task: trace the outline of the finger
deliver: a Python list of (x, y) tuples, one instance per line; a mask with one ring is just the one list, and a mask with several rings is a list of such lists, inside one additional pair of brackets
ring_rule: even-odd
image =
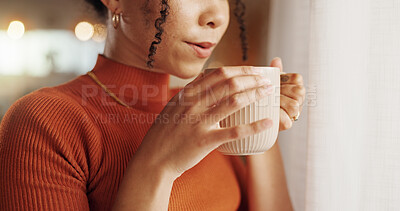
[(277, 57), (276, 57), (274, 58), (273, 58), (270, 64), (271, 67), (276, 67), (280, 68), (280, 71), (283, 72), (283, 66), (281, 58)]
[(214, 132), (211, 132), (210, 139), (211, 140), (216, 140), (218, 141), (218, 145), (228, 142), (232, 140), (244, 138), (251, 135), (262, 132), (263, 131), (267, 129), (272, 127), (273, 123), (271, 119), (263, 119), (247, 124), (239, 125), (227, 128), (222, 128), (214, 130)]
[(288, 84), (303, 85), (303, 79), (301, 75), (296, 73), (289, 73), (285, 74), (280, 74), (281, 84)]
[(188, 84), (185, 88), (185, 95), (187, 95), (192, 96), (204, 91), (208, 88), (215, 86), (215, 85), (228, 79), (236, 76), (245, 75), (260, 75), (262, 74), (262, 70), (254, 68), (251, 66), (233, 66), (231, 67), (223, 67), (217, 68), (206, 74), (204, 72), (203, 77), (202, 77), (198, 80), (195, 82)]
[(280, 101), (280, 107), (286, 112), (289, 117), (295, 117), (298, 113), (300, 108), (300, 104), (295, 100), (286, 96), (282, 95), (281, 94)]
[(292, 127), (293, 122), (292, 120), (283, 109), (280, 109), (280, 118), (279, 127), (279, 131), (286, 130)]
[(229, 115), (240, 109), (273, 93), (275, 89), (275, 87), (271, 85), (268, 85), (260, 87), (254, 89), (235, 94), (231, 96), (215, 106), (211, 108), (205, 112), (206, 120), (207, 124), (214, 124), (220, 121), (225, 118)]
[(305, 97), (305, 90), (304, 86), (300, 85), (285, 84), (280, 87), (281, 91), (281, 95), (284, 95), (293, 99), (299, 102), (300, 105), (302, 105), (304, 101)]
[(242, 76), (233, 77), (227, 80), (222, 83), (220, 83), (215, 86), (210, 88), (203, 92), (200, 96), (195, 96), (199, 98), (197, 105), (202, 107), (203, 111), (207, 110), (211, 106), (217, 104), (234, 94), (242, 92), (269, 84), (272, 82), (267, 78), (260, 75), (246, 75)]

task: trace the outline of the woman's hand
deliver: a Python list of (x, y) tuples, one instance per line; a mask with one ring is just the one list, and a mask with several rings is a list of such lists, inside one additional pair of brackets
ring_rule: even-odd
[[(305, 97), (306, 90), (303, 85), (303, 79), (301, 75), (296, 73), (290, 73), (286, 74), (281, 74), (281, 84), (280, 91), (281, 95), (280, 100), (280, 118), (279, 131), (286, 130), (292, 127), (293, 122), (295, 117), (299, 115), (302, 109)], [(282, 62), (280, 58), (274, 58), (271, 62), (271, 66), (275, 67), (279, 67), (282, 72), (283, 70)]]
[(216, 69), (204, 76), (200, 75), (194, 80), (184, 87), (179, 93), (174, 96), (160, 113), (144, 138), (142, 143), (137, 151), (137, 156), (142, 155), (151, 166), (160, 166), (170, 172), (175, 179), (202, 160), (203, 158), (220, 145), (227, 142), (261, 132), (271, 127), (272, 123), (272, 119), (263, 119), (249, 124), (236, 126), (229, 128), (219, 128), (219, 122), (230, 114), (251, 103), (272, 94), (274, 88), (271, 84), (269, 80), (260, 75), (258, 71), (248, 66), (243, 66), (239, 67), (224, 67)]

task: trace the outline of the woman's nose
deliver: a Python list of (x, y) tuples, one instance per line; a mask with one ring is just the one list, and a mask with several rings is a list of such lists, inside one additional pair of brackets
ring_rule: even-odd
[(200, 15), (199, 20), (199, 25), (202, 26), (208, 26), (212, 28), (216, 28), (224, 24), (228, 19), (226, 12), (221, 8), (215, 5), (209, 7)]

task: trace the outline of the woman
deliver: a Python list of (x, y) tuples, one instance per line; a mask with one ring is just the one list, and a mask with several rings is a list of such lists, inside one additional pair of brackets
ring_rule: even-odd
[[(21, 98), (9, 109), (0, 126), (0, 208), (6, 210), (20, 209), (37, 210), (111, 210), (229, 210), (244, 209), (248, 206), (252, 210), (278, 210), (291, 209), (279, 151), (277, 144), (264, 155), (249, 156), (247, 167), (236, 157), (223, 155), (215, 150), (220, 144), (256, 133), (271, 127), (271, 120), (265, 119), (251, 124), (230, 128), (218, 128), (218, 122), (231, 113), (271, 93), (273, 88), (266, 80), (249, 67), (224, 67), (204, 76), (200, 75), (181, 90), (169, 90), (169, 73), (185, 79), (198, 75), (210, 54), (222, 37), (229, 23), (229, 0), (185, 0), (161, 1), (161, 12), (159, 0), (102, 0), (102, 4), (94, 0), (90, 2), (100, 11), (108, 10), (108, 34), (104, 54), (99, 56), (96, 64), (92, 71), (62, 85), (40, 89)], [(298, 116), (304, 95), (301, 76), (294, 74), (286, 74), (282, 82), (280, 131), (292, 126), (292, 118)], [(244, 83), (246, 87), (233, 87), (227, 92), (217, 92), (225, 86), (231, 86), (233, 82)], [(214, 100), (210, 101), (204, 89), (210, 85), (214, 91)], [(271, 65), (283, 68), (280, 59), (274, 59)], [(156, 36), (152, 24), (155, 20)], [(194, 121), (186, 117), (197, 117)], [(246, 168), (249, 175), (243, 174)]]

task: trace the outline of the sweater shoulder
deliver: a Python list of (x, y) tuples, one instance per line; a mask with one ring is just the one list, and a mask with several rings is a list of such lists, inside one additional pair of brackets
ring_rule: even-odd
[[(53, 153), (61, 157), (68, 163), (72, 165), (72, 169), (77, 170), (78, 177), (84, 178), (87, 182), (91, 175), (88, 172), (95, 171), (100, 165), (102, 148), (101, 141), (101, 133), (97, 125), (93, 123), (89, 117), (87, 112), (78, 102), (71, 93), (66, 92), (59, 87), (47, 87), (36, 90), (18, 99), (7, 111), (0, 124), (0, 151), (14, 148), (14, 151), (27, 151), (26, 149), (19, 149), (18, 146), (31, 146), (42, 145), (47, 147), (41, 149), (35, 148), (29, 149), (28, 152), (34, 154)], [(44, 150), (43, 152), (37, 150)]]
[[(88, 209), (87, 185), (100, 165), (101, 161), (101, 147), (98, 143), (96, 127), (86, 118), (87, 114), (72, 98), (54, 87), (47, 87), (32, 92), (17, 100), (7, 111), (0, 125), (0, 176), (0, 192), (10, 199), (6, 205), (15, 208), (38, 207), (40, 201), (29, 199), (41, 198), (45, 201), (51, 201), (51, 197), (57, 196), (62, 205), (71, 209), (75, 206), (81, 210)], [(26, 200), (15, 197), (26, 192)], [(0, 204), (5, 203), (0, 198)], [(57, 210), (62, 208), (52, 207)]]

